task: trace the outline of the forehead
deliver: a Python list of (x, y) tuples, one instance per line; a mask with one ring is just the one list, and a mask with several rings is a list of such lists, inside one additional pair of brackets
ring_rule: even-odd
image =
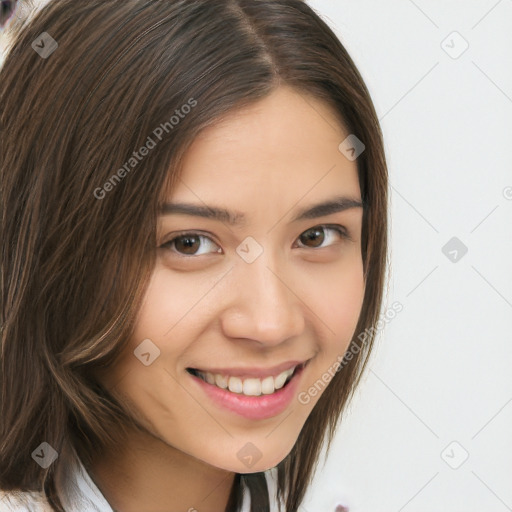
[(189, 149), (185, 162), (190, 163), (205, 153), (213, 157), (225, 159), (243, 158), (247, 153), (257, 157), (258, 161), (274, 157), (302, 158), (307, 160), (313, 149), (336, 154), (338, 145), (348, 134), (345, 128), (341, 123), (336, 112), (323, 101), (288, 87), (280, 87), (267, 97), (248, 107), (232, 112), (219, 121), (203, 130)]
[(236, 209), (243, 212), (258, 202), (259, 208), (274, 206), (279, 203), (290, 205), (304, 198), (307, 202), (336, 195), (360, 197), (357, 162), (348, 160), (340, 151), (338, 147), (348, 134), (335, 112), (322, 101), (283, 86), (264, 99), (244, 109), (232, 113), (217, 123), (203, 130), (196, 138), (185, 154), (178, 184), (165, 200), (236, 205)]

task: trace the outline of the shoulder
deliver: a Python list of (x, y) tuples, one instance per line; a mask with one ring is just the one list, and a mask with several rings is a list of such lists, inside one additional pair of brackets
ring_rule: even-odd
[(0, 490), (0, 512), (52, 512), (52, 508), (51, 508), (43, 494), (39, 492), (29, 491), (4, 491)]
[[(83, 512), (87, 511), (106, 512), (114, 512), (93, 481), (78, 457), (66, 463), (62, 485), (61, 503), (66, 512)], [(42, 491), (0, 491), (0, 512), (54, 512), (44, 495)]]

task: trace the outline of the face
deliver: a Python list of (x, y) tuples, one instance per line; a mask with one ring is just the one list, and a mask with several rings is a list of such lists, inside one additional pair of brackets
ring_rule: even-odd
[[(291, 451), (305, 422), (327, 385), (321, 378), (345, 352), (353, 336), (362, 305), (365, 286), (361, 253), (362, 208), (355, 203), (361, 200), (356, 163), (340, 153), (338, 146), (348, 135), (330, 109), (324, 103), (282, 87), (263, 100), (202, 131), (186, 154), (180, 184), (165, 197), (168, 205), (158, 219), (157, 259), (129, 348), (108, 375), (115, 390), (150, 433), (163, 443), (213, 466), (238, 473), (259, 472), (275, 466)], [(354, 202), (355, 207), (313, 207), (326, 203), (338, 203), (341, 197)], [(316, 384), (316, 394), (308, 391)]]

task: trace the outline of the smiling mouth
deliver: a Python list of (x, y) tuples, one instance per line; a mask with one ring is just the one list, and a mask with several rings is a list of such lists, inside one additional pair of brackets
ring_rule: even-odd
[(249, 396), (253, 396), (270, 395), (283, 388), (287, 385), (297, 372), (304, 368), (309, 361), (307, 361), (282, 372), (275, 376), (268, 376), (264, 378), (250, 377), (252, 378), (242, 378), (224, 374), (207, 372), (191, 368), (187, 368), (187, 372), (209, 384), (233, 393)]

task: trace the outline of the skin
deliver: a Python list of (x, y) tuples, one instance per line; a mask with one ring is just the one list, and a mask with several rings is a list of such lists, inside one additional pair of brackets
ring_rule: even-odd
[[(235, 473), (259, 472), (275, 466), (288, 455), (321, 393), (304, 406), (295, 399), (283, 413), (266, 420), (249, 420), (216, 406), (195, 384), (185, 369), (245, 366), (270, 367), (289, 360), (311, 360), (304, 371), (298, 392), (307, 391), (349, 347), (362, 306), (365, 286), (361, 253), (362, 208), (357, 207), (316, 218), (290, 222), (299, 209), (342, 195), (361, 200), (356, 163), (346, 158), (337, 147), (349, 135), (333, 112), (325, 103), (283, 86), (255, 105), (232, 114), (221, 122), (202, 131), (187, 152), (179, 186), (168, 195), (166, 200), (221, 207), (245, 213), (246, 223), (237, 227), (216, 220), (181, 214), (161, 215), (158, 220), (157, 260), (129, 348), (114, 368), (101, 376), (104, 384), (115, 392), (148, 431), (142, 434), (134, 433), (112, 453), (105, 451), (93, 466), (92, 477), (111, 505), (122, 512), (175, 510), (213, 512), (225, 509)], [(132, 354), (142, 340), (149, 338), (160, 350), (160, 355), (147, 367)], [(249, 235), (263, 247), (263, 253), (249, 265), (235, 250)], [(262, 457), (249, 469), (236, 455), (249, 441), (257, 447)], [(345, 226), (351, 239), (343, 239), (336, 231), (326, 228), (309, 241), (301, 234), (322, 224)], [(191, 249), (171, 243), (173, 238), (191, 231), (204, 235)]]

